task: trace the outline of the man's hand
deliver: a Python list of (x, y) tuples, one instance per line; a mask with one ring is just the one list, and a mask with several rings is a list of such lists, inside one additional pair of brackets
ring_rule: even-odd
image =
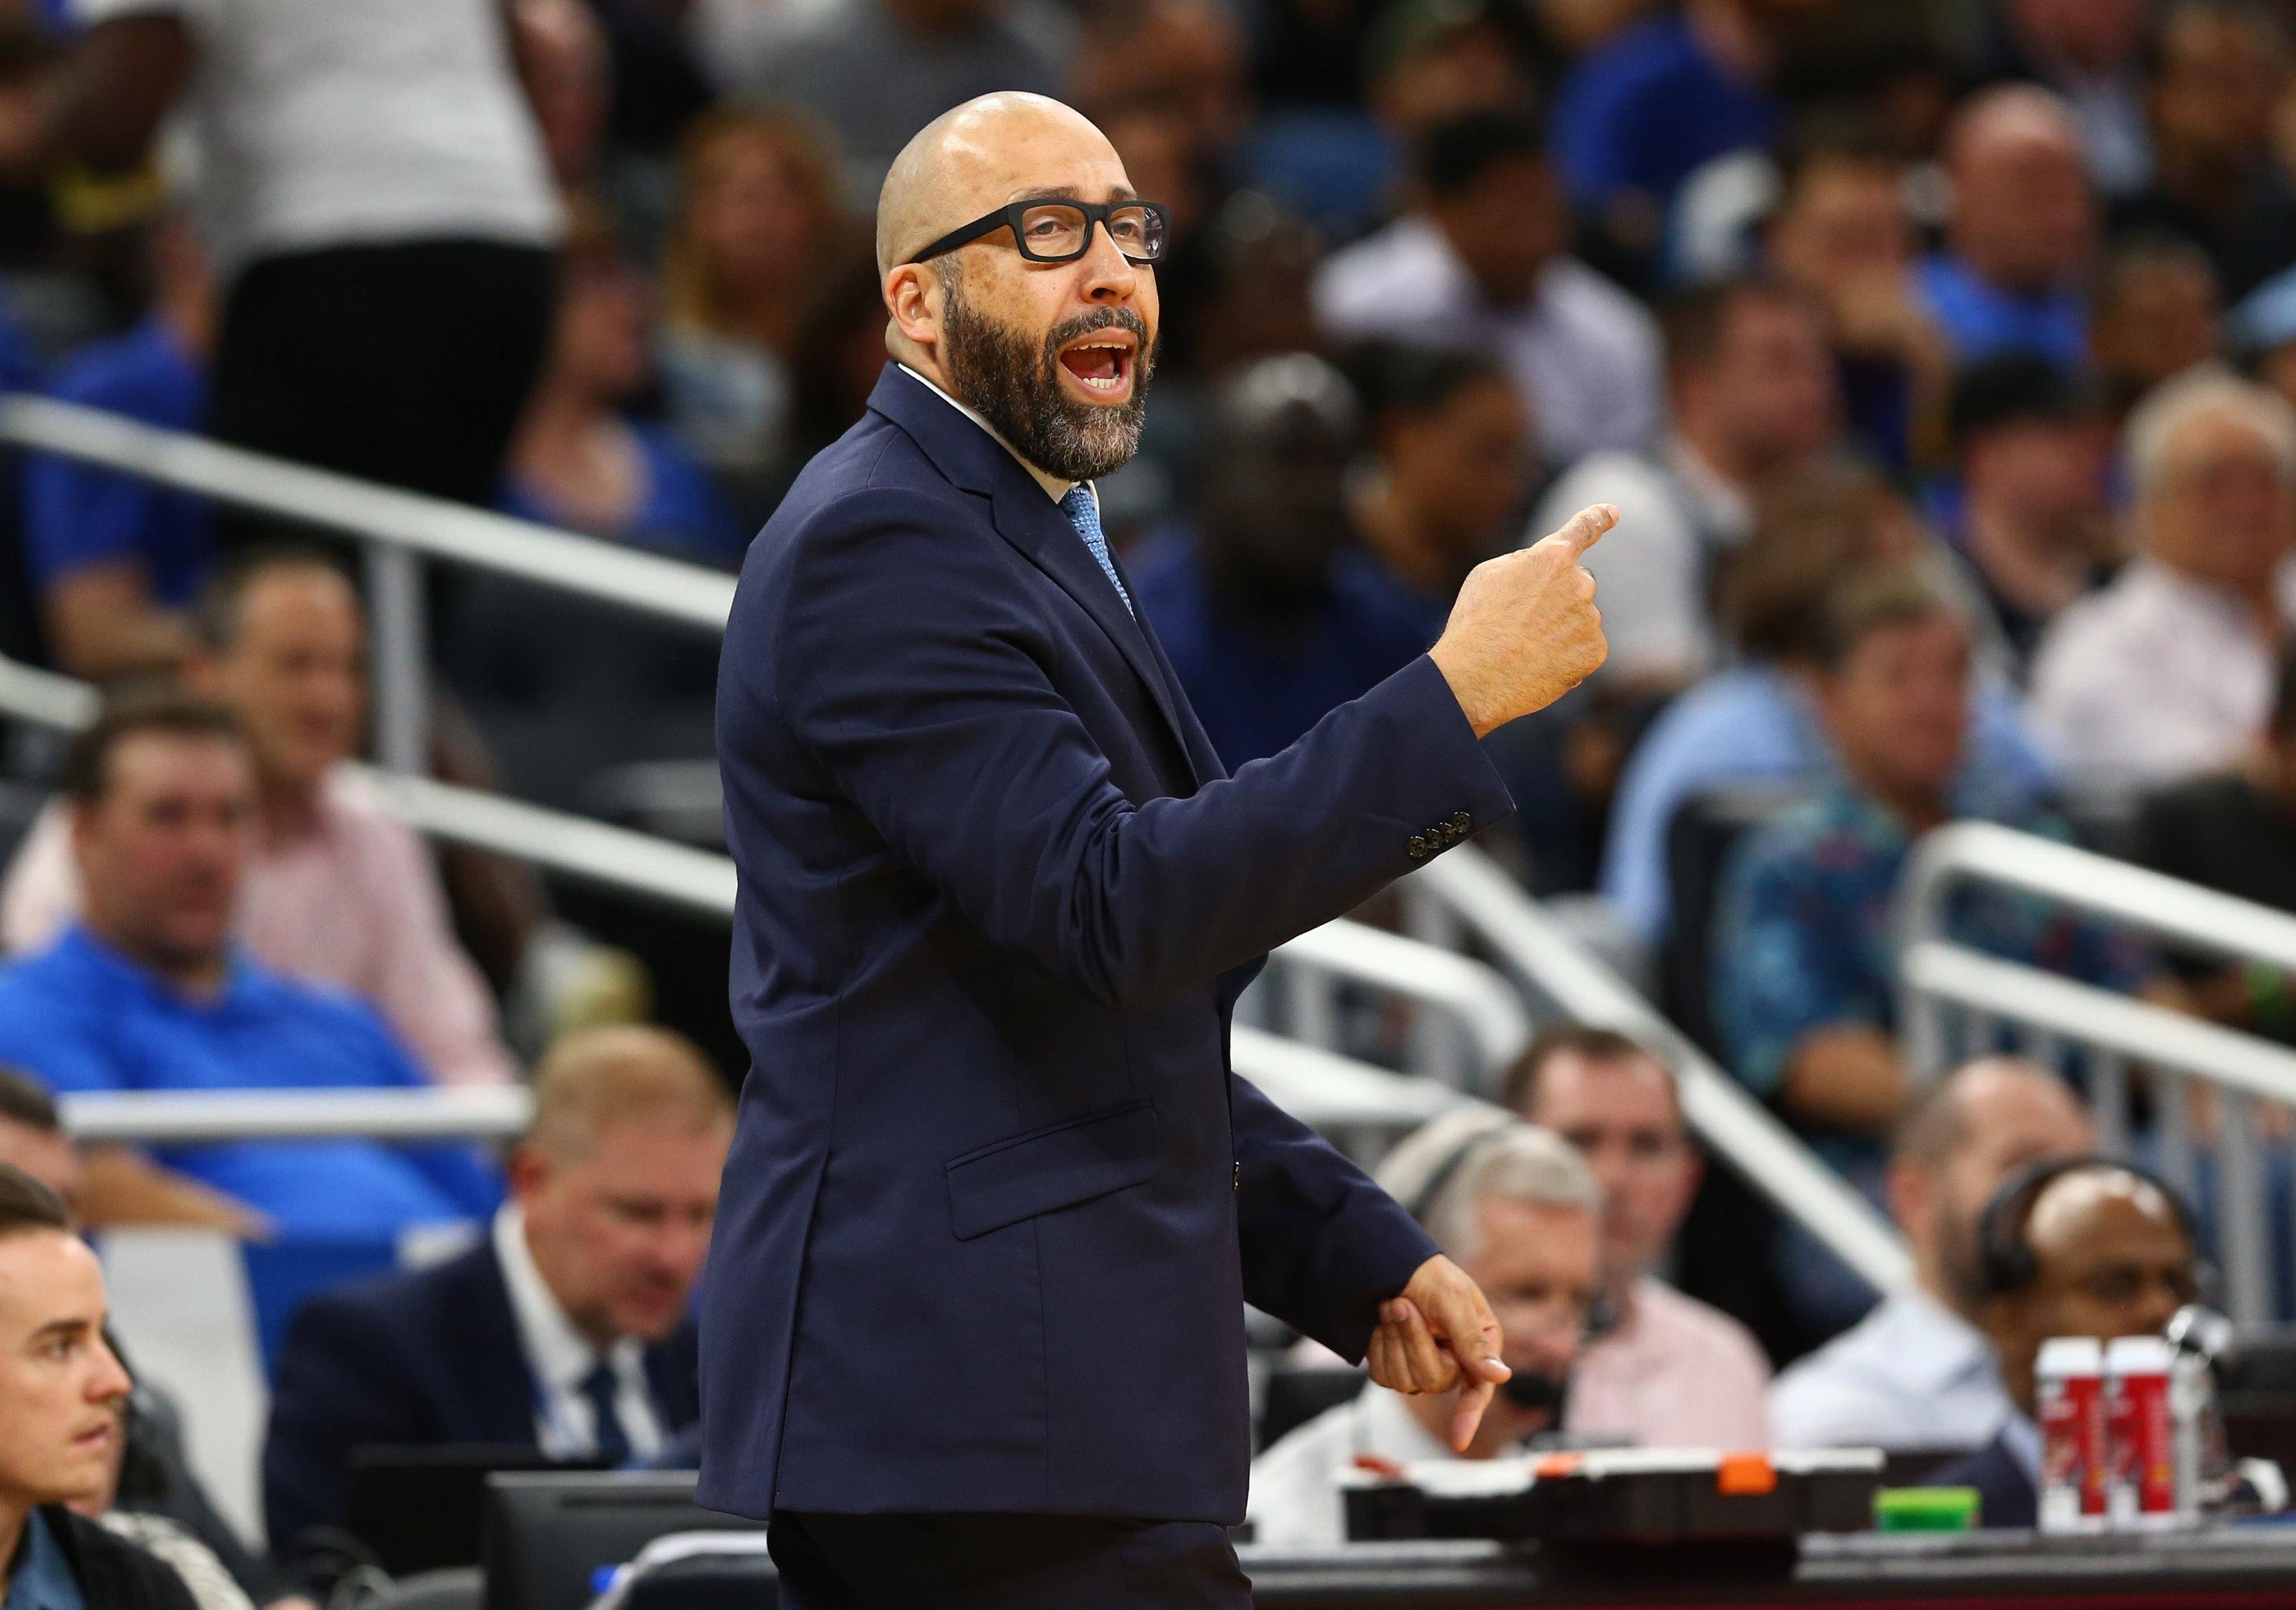
[(1465, 1451), (1497, 1386), (1512, 1374), (1501, 1359), (1502, 1331), (1477, 1285), (1447, 1258), (1438, 1255), (1421, 1264), (1400, 1295), (1383, 1303), (1367, 1355), (1373, 1381), (1406, 1394), (1441, 1392), (1462, 1387), (1450, 1437), (1455, 1450)]
[(1578, 562), (1620, 518), (1615, 505), (1595, 505), (1578, 512), (1561, 530), (1522, 550), (1487, 561), (1473, 570), (1462, 587), (1440, 638), (1431, 652), (1479, 737), (1508, 722), (1551, 705), (1602, 665), (1607, 654), (1593, 578)]

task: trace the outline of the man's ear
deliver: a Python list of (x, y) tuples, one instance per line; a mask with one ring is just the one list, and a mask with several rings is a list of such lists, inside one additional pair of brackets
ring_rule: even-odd
[(538, 1189), (550, 1172), (550, 1162), (545, 1154), (530, 1141), (521, 1141), (511, 1150), (505, 1161), (505, 1178), (512, 1196), (522, 1199), (530, 1196)]
[(884, 300), (890, 316), (893, 335), (914, 348), (929, 353), (937, 349), (940, 341), (945, 292), (939, 276), (928, 264), (903, 264), (890, 271), (884, 284)]
[(1904, 1161), (1890, 1164), (1886, 1179), (1886, 1191), (1892, 1218), (1912, 1240), (1920, 1241), (1931, 1232), (1935, 1195), (1932, 1183), (1925, 1171)]

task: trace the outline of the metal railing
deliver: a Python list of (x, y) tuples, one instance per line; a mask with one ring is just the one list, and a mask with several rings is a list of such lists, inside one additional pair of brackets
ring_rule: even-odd
[[(59, 1097), (64, 1128), (81, 1142), (181, 1146), (226, 1141), (365, 1138), (392, 1142), (506, 1141), (522, 1135), (532, 1115), (532, 1093), (525, 1086), (394, 1089), (283, 1089), (83, 1093)], [(1368, 1143), (1395, 1138), (1469, 1098), (1437, 1081), (1401, 1075), (1258, 1030), (1240, 1028), (1232, 1044), (1235, 1070), (1299, 1119), (1322, 1132)]]
[(373, 628), (373, 682), (377, 757), (385, 768), (411, 774), (428, 771), (428, 679), (423, 600), (425, 562), (438, 559), (513, 576), (720, 635), (731, 607), (734, 581), (722, 572), (241, 449), (98, 410), (23, 394), (0, 395), (0, 441), (82, 460), (208, 497), (224, 504), (352, 538), (365, 545)]
[[(439, 836), (526, 858), (564, 873), (657, 894), (699, 910), (731, 909), (731, 890), (701, 851), (425, 780), (422, 564), (432, 559), (471, 564), (721, 632), (733, 598), (733, 580), (712, 571), (277, 460), (96, 411), (26, 396), (0, 397), (0, 441), (67, 456), (344, 534), (367, 543), (373, 596), (377, 748), (388, 785), (412, 823)], [(1530, 995), (1578, 1018), (1616, 1025), (1663, 1049), (1683, 1077), (1686, 1117), (1711, 1148), (1879, 1288), (1911, 1278), (1905, 1249), (1887, 1223), (1618, 977), (1554, 926), (1513, 882), (1469, 847), (1460, 847), (1406, 881), (1426, 893), (1406, 902), (1413, 938), (1456, 951), (1462, 922), (1494, 949)], [(1335, 980), (1355, 968), (1362, 983), (1404, 991), (1431, 1008), (1414, 1025), (1414, 1062), (1469, 1089), (1488, 1090), (1528, 1030), (1520, 999), (1503, 1006), (1464, 957), (1406, 972), (1393, 965), (1406, 941), (1341, 922), (1279, 949), (1271, 968), (1294, 985), (1281, 1009), (1295, 1033), (1332, 1045)], [(0, 707), (38, 719), (35, 705), (54, 705), (53, 687), (6, 704), (15, 671), (0, 671)]]
[[(2272, 1318), (2271, 1228), (2266, 1166), (2254, 1104), (2260, 1099), (2296, 1108), (2296, 1051), (2168, 1008), (1956, 943), (1950, 936), (1953, 898), (1972, 884), (2042, 899), (2215, 960), (2296, 972), (2296, 917), (2069, 845), (1987, 823), (1956, 823), (1931, 831), (1913, 850), (1897, 911), (1902, 1025), (1908, 1067), (1917, 1079), (1933, 1080), (1968, 1057), (2006, 1047), (2070, 1073), (2085, 1086), (2102, 1147), (2117, 1155), (2148, 1150), (2164, 1175), (2194, 1203), (2211, 1189), (2227, 1311), (2244, 1323)], [(2136, 1135), (2131, 1113), (2141, 1076), (2153, 1121), (2148, 1136)], [(2192, 1099), (2196, 1082), (2210, 1093), (2205, 1104)]]
[(1423, 932), (1462, 925), (1483, 943), (1530, 996), (1572, 1020), (1617, 1030), (1660, 1055), (1677, 1072), (1686, 1121), (1717, 1156), (1880, 1291), (1908, 1285), (1914, 1277), (1910, 1259), (1898, 1233), (1869, 1203), (1626, 982), (1572, 938), (1487, 855), (1465, 844), (1430, 861), (1400, 884), (1407, 899), (1423, 906), (1414, 922)]
[[(739, 878), (730, 858), (580, 817), (420, 776), (359, 768), (361, 774), (411, 826), (430, 836), (518, 858), (560, 874), (723, 920), (734, 917)], [(1299, 988), (1289, 992), (1303, 1022), (1328, 1011), (1315, 1006), (1345, 983), (1405, 998), (1450, 1024), (1472, 1058), (1465, 1067), (1444, 1070), (1447, 1084), (1464, 1089), (1487, 1085), (1520, 1054), (1529, 1036), (1529, 1022), (1515, 994), (1496, 971), (1473, 960), (1342, 919), (1300, 936), (1274, 953), (1270, 965), (1281, 973), (1297, 968)], [(100, 700), (86, 684), (0, 657), (0, 712), (60, 730), (74, 730), (94, 719)], [(1265, 1047), (1254, 1053), (1288, 1090), (1305, 1090), (1306, 1080), (1284, 1073), (1308, 1064), (1283, 1060)], [(1369, 1064), (1332, 1056), (1332, 1067), (1377, 1073)], [(1378, 1127), (1369, 1120), (1349, 1120), (1352, 1128)], [(1261, 1033), (1252, 1042), (1277, 1042)]]

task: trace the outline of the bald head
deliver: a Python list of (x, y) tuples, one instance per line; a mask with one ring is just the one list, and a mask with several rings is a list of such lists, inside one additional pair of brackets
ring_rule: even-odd
[(1985, 1205), (2004, 1181), (2034, 1162), (2088, 1153), (2095, 1144), (2089, 1119), (2062, 1079), (2038, 1064), (2008, 1056), (1989, 1056), (1966, 1064), (1932, 1089), (1899, 1131), (1890, 1186), (1892, 1211), (1904, 1229), (1924, 1287), (1948, 1305), (1972, 1313), (1977, 1302), (1978, 1229)]
[(2032, 84), (2010, 84), (1973, 95), (1955, 116), (1946, 136), (1947, 161), (1957, 173), (1972, 163), (1989, 160), (2004, 150), (2035, 144), (2078, 156), (2080, 150), (2079, 128), (2065, 102), (2055, 93)]
[(2021, 294), (2045, 294), (2070, 283), (2085, 266), (2095, 227), (2095, 201), (2088, 186), (2079, 127), (2063, 98), (2035, 85), (2008, 85), (1972, 96), (1948, 129), (1945, 152), (1955, 190), (1950, 232), (1953, 247), (1980, 275), (2005, 290)]
[(2194, 1250), (2183, 1213), (2155, 1182), (2120, 1165), (2100, 1162), (2071, 1169), (2032, 1191), (2020, 1204), (2013, 1195), (2004, 1237), (2022, 1244), (2029, 1255), (2021, 1270), (2008, 1270), (1981, 1313), (1982, 1327), (1995, 1341), (2005, 1383), (2015, 1402), (2030, 1413), (2034, 1408), (2033, 1364), (2042, 1341), (2054, 1335), (2092, 1336), (2103, 1340), (2161, 1334), (2179, 1308), (2195, 1300), (2198, 1284)]
[(882, 190), (877, 211), (876, 257), (881, 277), (908, 259), (931, 242), (1001, 205), (1035, 191), (1074, 185), (1079, 157), (1119, 167), (1113, 148), (1095, 124), (1075, 110), (1049, 97), (1021, 92), (998, 92), (964, 103), (937, 118), (916, 134), (894, 160)]

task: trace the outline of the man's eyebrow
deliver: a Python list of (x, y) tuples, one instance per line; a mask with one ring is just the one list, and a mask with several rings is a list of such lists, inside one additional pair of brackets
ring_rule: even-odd
[(93, 1327), (90, 1321), (78, 1318), (69, 1318), (52, 1321), (36, 1329), (31, 1339), (36, 1344), (53, 1340), (76, 1339), (89, 1333)]
[[(1086, 199), (1081, 187), (1074, 185), (1060, 185), (1032, 189), (1015, 195), (1012, 199), (1012, 205), (1040, 201), (1081, 201)], [(1128, 186), (1119, 185), (1111, 192), (1111, 202), (1137, 201), (1138, 194)]]

